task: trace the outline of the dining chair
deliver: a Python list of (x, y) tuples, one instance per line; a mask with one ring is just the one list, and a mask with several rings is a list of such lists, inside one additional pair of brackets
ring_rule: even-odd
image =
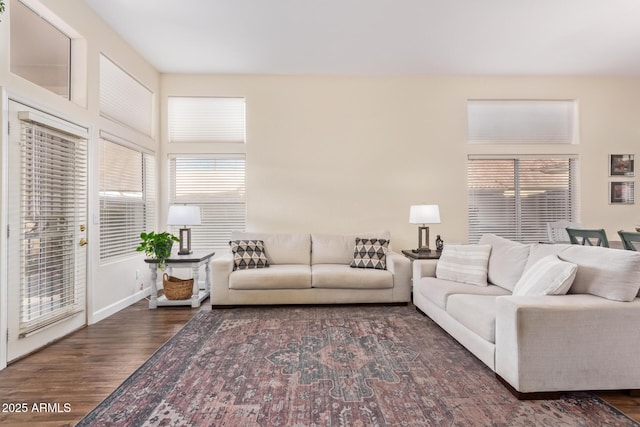
[(546, 223), (547, 231), (547, 236), (548, 242), (553, 243), (569, 243), (570, 241), (569, 236), (566, 230), (567, 227), (577, 229), (583, 228), (581, 223), (566, 221), (568, 220), (557, 220), (559, 221), (549, 222)]
[(640, 232), (632, 232), (620, 230), (618, 233), (623, 243), (624, 249), (628, 250), (637, 251), (640, 247), (640, 245), (635, 245), (640, 242)]
[(609, 247), (609, 243), (604, 229), (579, 229), (567, 227), (566, 230), (569, 236), (571, 244), (581, 245), (588, 246), (594, 246)]

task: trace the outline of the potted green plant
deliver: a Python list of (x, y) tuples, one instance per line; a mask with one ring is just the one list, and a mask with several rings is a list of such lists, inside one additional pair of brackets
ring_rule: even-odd
[(148, 233), (142, 232), (140, 236), (141, 240), (140, 244), (136, 249), (136, 251), (145, 253), (148, 257), (158, 259), (158, 268), (164, 270), (166, 266), (166, 261), (171, 255), (172, 246), (174, 242), (178, 242), (179, 240), (176, 236), (168, 232), (157, 233), (153, 231)]

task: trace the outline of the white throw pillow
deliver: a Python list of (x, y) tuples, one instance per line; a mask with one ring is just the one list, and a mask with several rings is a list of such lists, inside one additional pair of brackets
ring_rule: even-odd
[(488, 262), (491, 249), (491, 245), (445, 245), (436, 267), (436, 278), (482, 286), (488, 286), (487, 280)]
[(513, 291), (513, 296), (563, 295), (567, 293), (574, 281), (577, 270), (577, 265), (569, 262), (562, 261), (555, 255), (549, 255), (540, 259), (528, 270), (523, 275), (517, 283)]

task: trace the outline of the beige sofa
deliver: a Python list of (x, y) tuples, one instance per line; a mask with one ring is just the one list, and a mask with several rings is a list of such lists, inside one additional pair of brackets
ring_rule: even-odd
[[(490, 245), (491, 251), (486, 267), (488, 284), (484, 286), (437, 278), (438, 261), (424, 260), (413, 263), (413, 302), (419, 310), (426, 314), (494, 371), (500, 380), (519, 398), (549, 397), (548, 391), (558, 396), (560, 391), (640, 389), (640, 300), (637, 296), (640, 288), (640, 253), (613, 249), (562, 244), (543, 244), (525, 245), (486, 234), (478, 245)], [(523, 275), (534, 277), (536, 263), (550, 255), (556, 255), (558, 260), (578, 265), (568, 293), (561, 295), (511, 295)]]
[(354, 257), (355, 237), (368, 237), (389, 238), (388, 233), (363, 233), (359, 235), (339, 235), (292, 233), (267, 233), (233, 232), (232, 240), (262, 240), (269, 263), (269, 268), (233, 270), (233, 253), (217, 253), (212, 260), (211, 278), (212, 286), (210, 299), (213, 306), (283, 304), (391, 303), (405, 303), (410, 302), (411, 262), (403, 256), (392, 251), (387, 252), (386, 269), (352, 268), (350, 264)]

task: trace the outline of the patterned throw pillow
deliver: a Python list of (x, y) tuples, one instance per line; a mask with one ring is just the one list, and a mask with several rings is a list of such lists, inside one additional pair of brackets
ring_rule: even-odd
[(263, 268), (270, 267), (265, 252), (263, 240), (235, 240), (229, 242), (233, 254), (234, 262), (234, 270), (243, 269)]
[(356, 238), (355, 241), (354, 258), (350, 265), (353, 268), (357, 268), (386, 269), (386, 255), (388, 248), (389, 240), (376, 238), (368, 239)]

